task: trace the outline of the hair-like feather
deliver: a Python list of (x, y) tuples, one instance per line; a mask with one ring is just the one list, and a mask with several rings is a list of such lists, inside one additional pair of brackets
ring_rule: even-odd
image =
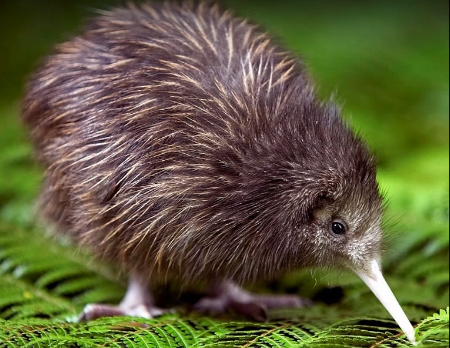
[(365, 236), (352, 255), (374, 251), (378, 248), (381, 231), (367, 232), (367, 227), (378, 224), (381, 211), (381, 202), (375, 177), (375, 164), (362, 142), (342, 121), (334, 104), (319, 102), (302, 63), (278, 45), (256, 27), (210, 4), (189, 2), (179, 5), (171, 3), (132, 5), (103, 12), (89, 24), (82, 34), (59, 46), (30, 80), (23, 106), (23, 117), (30, 128), (39, 158), (46, 170), (41, 202), (43, 214), (61, 230), (72, 235), (80, 244), (90, 246), (99, 257), (116, 262), (127, 270), (138, 270), (153, 278), (174, 277), (182, 281), (220, 277), (243, 281), (273, 277), (284, 271), (302, 266), (332, 264), (338, 258), (324, 239), (312, 232), (320, 229), (314, 212), (329, 204), (338, 206), (354, 215), (354, 239)]

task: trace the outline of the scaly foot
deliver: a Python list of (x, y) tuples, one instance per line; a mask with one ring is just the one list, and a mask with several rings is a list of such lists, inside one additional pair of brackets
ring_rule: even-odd
[(195, 305), (194, 310), (216, 314), (220, 314), (230, 310), (238, 314), (243, 315), (257, 321), (265, 321), (268, 319), (267, 310), (279, 308), (293, 308), (310, 307), (314, 303), (308, 299), (303, 299), (294, 295), (259, 295), (250, 293), (245, 291), (234, 283), (227, 281), (223, 281), (213, 286), (209, 296), (201, 300)]
[(162, 309), (160, 308), (143, 304), (132, 307), (125, 308), (121, 306), (108, 305), (104, 304), (87, 304), (84, 308), (79, 318), (79, 321), (88, 321), (93, 320), (97, 318), (103, 317), (120, 316), (131, 316), (144, 318), (149, 319), (171, 312), (171, 310)]
[(103, 304), (90, 304), (86, 305), (78, 320), (81, 321), (89, 321), (100, 317), (121, 316), (134, 316), (149, 319), (171, 312), (171, 310), (162, 309), (153, 305), (153, 300), (147, 288), (147, 282), (136, 276), (131, 276), (129, 282), (127, 292), (123, 300), (118, 306)]

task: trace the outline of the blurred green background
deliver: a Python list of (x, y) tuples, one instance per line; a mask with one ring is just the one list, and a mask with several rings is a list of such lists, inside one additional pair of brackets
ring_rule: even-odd
[[(324, 99), (333, 95), (344, 108), (344, 113), (355, 129), (363, 134), (380, 163), (379, 180), (389, 202), (386, 219), (391, 242), (384, 260), (389, 281), (412, 319), (418, 321), (448, 305), (449, 203), (449, 0), (373, 1), (223, 0), (224, 7), (231, 8), (236, 13), (264, 26), (280, 41), (306, 61)], [(56, 43), (69, 39), (79, 31), (85, 18), (94, 15), (94, 9), (125, 3), (111, 0), (0, 0), (0, 154), (0, 233), (0, 276), (14, 284), (3, 293), (14, 294), (17, 278), (30, 289), (36, 288), (36, 278), (52, 268), (31, 271), (32, 265), (41, 255), (25, 256), (32, 253), (34, 240), (41, 250), (47, 242), (26, 233), (34, 228), (33, 204), (38, 192), (43, 171), (32, 161), (32, 150), (20, 120), (20, 101), (27, 75), (35, 69)], [(377, 309), (377, 315), (384, 315), (380, 305), (362, 284), (353, 277), (315, 282), (308, 274), (301, 279), (292, 277), (274, 289), (280, 291), (303, 283), (302, 295), (313, 295), (328, 284), (347, 285), (346, 302), (335, 307), (317, 306), (306, 313), (334, 322), (335, 317), (367, 314), (366, 308)], [(98, 290), (75, 297), (70, 293), (64, 298), (65, 308), (47, 310), (50, 318), (57, 312), (61, 316), (67, 315), (70, 306), (72, 315), (77, 314), (85, 303), (98, 300), (119, 301), (124, 289), (109, 279), (101, 289), (91, 281)], [(23, 307), (12, 307), (2, 314), (0, 305), (0, 318), (33, 317), (35, 312), (22, 315)], [(61, 255), (61, 265), (71, 257), (55, 249), (55, 255)], [(94, 279), (102, 278), (102, 273), (88, 265), (88, 271), (95, 273)], [(41, 285), (41, 289), (52, 296), (56, 288)], [(15, 232), (18, 242), (7, 236)], [(14, 243), (21, 243), (21, 255), (18, 250)]]

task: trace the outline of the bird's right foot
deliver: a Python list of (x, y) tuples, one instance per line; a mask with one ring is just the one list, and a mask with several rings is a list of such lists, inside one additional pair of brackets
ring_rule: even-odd
[(153, 306), (150, 306), (146, 304), (140, 304), (133, 306), (126, 307), (121, 305), (117, 306), (104, 304), (89, 304), (84, 307), (83, 311), (79, 317), (79, 321), (88, 321), (96, 319), (101, 317), (122, 316), (131, 316), (144, 318), (149, 319), (166, 314), (171, 312), (171, 310), (164, 309)]
[(132, 316), (150, 319), (164, 314), (173, 312), (172, 310), (157, 308), (153, 303), (153, 299), (147, 287), (147, 281), (135, 275), (130, 277), (126, 294), (119, 306), (103, 304), (87, 304), (79, 317), (79, 321), (86, 321), (93, 320), (100, 317), (123, 316)]

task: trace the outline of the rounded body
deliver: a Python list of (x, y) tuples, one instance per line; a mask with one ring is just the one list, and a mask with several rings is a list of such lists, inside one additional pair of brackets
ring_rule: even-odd
[[(80, 35), (60, 45), (30, 80), (23, 106), (23, 116), (30, 129), (39, 159), (45, 168), (45, 180), (41, 197), (42, 212), (61, 232), (68, 233), (81, 244), (89, 246), (101, 258), (114, 261), (127, 270), (135, 270), (152, 277), (174, 277), (183, 281), (221, 277), (241, 281), (275, 277), (282, 271), (302, 266), (321, 264), (321, 254), (312, 250), (318, 242), (308, 228), (313, 224), (311, 210), (326, 190), (336, 190), (345, 184), (360, 187), (350, 180), (352, 174), (362, 186), (373, 185), (369, 195), (377, 195), (374, 170), (364, 146), (342, 122), (334, 106), (318, 103), (301, 63), (277, 45), (255, 27), (211, 5), (176, 5), (168, 3), (113, 9), (92, 20)], [(348, 184), (342, 179), (347, 173), (350, 177)]]

